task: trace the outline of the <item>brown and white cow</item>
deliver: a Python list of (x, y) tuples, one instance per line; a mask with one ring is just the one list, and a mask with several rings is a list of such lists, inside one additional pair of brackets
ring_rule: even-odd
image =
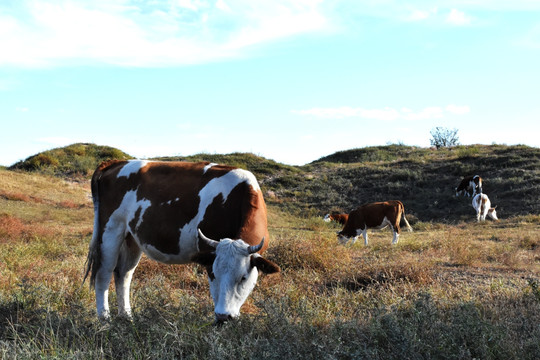
[(495, 207), (491, 207), (491, 202), (486, 194), (477, 194), (472, 201), (472, 205), (475, 210), (477, 214), (477, 222), (484, 221), (488, 215), (494, 220), (499, 220), (496, 213)]
[(468, 176), (463, 178), (458, 186), (455, 190), (456, 192), (456, 196), (462, 195), (465, 196), (465, 195), (474, 197), (477, 194), (482, 193), (482, 179), (478, 174), (473, 176)]
[(322, 219), (326, 222), (334, 221), (338, 223), (343, 225), (345, 224), (347, 220), (349, 215), (347, 214), (334, 213), (330, 214), (326, 214), (324, 218)]
[(114, 273), (119, 315), (131, 317), (129, 293), (132, 276), (143, 252), (151, 259), (170, 264), (201, 263), (207, 267), (211, 295), (214, 301), (216, 322), (220, 322), (239, 316), (240, 308), (255, 286), (259, 271), (272, 273), (280, 271), (278, 266), (258, 254), (268, 247), (267, 213), (262, 194), (254, 175), (246, 170), (205, 162), (198, 163), (133, 160), (129, 161), (111, 161), (101, 164), (93, 174), (91, 185), (95, 216), (93, 237), (90, 244), (85, 279), (90, 272), (90, 283), (95, 286), (97, 314), (102, 319), (109, 319), (108, 288)]
[(404, 211), (404, 207), (401, 201), (395, 200), (390, 201), (370, 203), (361, 206), (351, 212), (343, 229), (338, 234), (338, 239), (344, 246), (352, 238), (351, 245), (355, 243), (358, 236), (361, 234), (364, 238), (365, 245), (368, 245), (368, 238), (367, 229), (382, 229), (389, 225), (393, 231), (393, 237), (392, 244), (397, 244), (400, 233), (400, 223), (402, 218), (405, 223), (408, 231), (413, 231), (405, 217)]

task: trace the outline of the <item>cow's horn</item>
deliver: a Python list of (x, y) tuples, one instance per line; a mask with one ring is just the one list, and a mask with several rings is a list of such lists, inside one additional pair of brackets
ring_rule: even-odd
[(263, 237), (261, 241), (258, 245), (254, 246), (249, 246), (248, 251), (249, 254), (253, 254), (261, 250), (264, 244), (265, 238)]
[(198, 230), (198, 234), (200, 242), (201, 241), (210, 247), (215, 248), (216, 248), (219, 242), (211, 239), (205, 236), (199, 228)]

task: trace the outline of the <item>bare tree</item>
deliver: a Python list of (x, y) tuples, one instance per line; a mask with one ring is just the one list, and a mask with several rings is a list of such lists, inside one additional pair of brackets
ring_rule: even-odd
[(459, 144), (458, 131), (457, 129), (451, 129), (440, 127), (433, 128), (430, 133), (432, 137), (430, 140), (431, 145), (436, 147), (438, 149), (442, 147), (451, 147)]

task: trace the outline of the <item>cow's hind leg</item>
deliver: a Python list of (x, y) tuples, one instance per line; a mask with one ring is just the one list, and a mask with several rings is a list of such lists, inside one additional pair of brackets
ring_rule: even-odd
[(399, 239), (400, 233), (400, 227), (399, 222), (400, 224), (401, 217), (397, 217), (395, 222), (393, 223), (395, 224), (390, 224), (391, 229), (392, 227), (393, 235), (392, 244), (397, 244)]
[(141, 250), (131, 235), (128, 235), (122, 244), (120, 249), (117, 263), (114, 270), (114, 274), (118, 307), (118, 315), (129, 319), (131, 318), (130, 293), (130, 286), (132, 277), (136, 267), (138, 264), (142, 254)]
[(101, 320), (106, 320), (110, 319), (110, 314), (108, 298), (109, 287), (113, 271), (116, 266), (121, 246), (123, 244), (125, 235), (124, 228), (120, 226), (107, 226), (107, 227), (102, 236), (102, 242), (100, 246), (101, 256), (101, 261), (100, 266), (96, 273), (95, 280), (96, 305), (98, 316)]
[(393, 245), (397, 244), (399, 239), (399, 234), (400, 236), (398, 229), (392, 229), (393, 231), (393, 236), (392, 243)]

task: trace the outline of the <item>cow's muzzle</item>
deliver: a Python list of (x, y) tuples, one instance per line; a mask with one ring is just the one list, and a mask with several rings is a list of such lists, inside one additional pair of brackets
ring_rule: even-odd
[(215, 317), (216, 321), (215, 320), (215, 325), (221, 325), (225, 323), (226, 322), (231, 321), (235, 319), (232, 315), (228, 314), (221, 314), (215, 313)]

